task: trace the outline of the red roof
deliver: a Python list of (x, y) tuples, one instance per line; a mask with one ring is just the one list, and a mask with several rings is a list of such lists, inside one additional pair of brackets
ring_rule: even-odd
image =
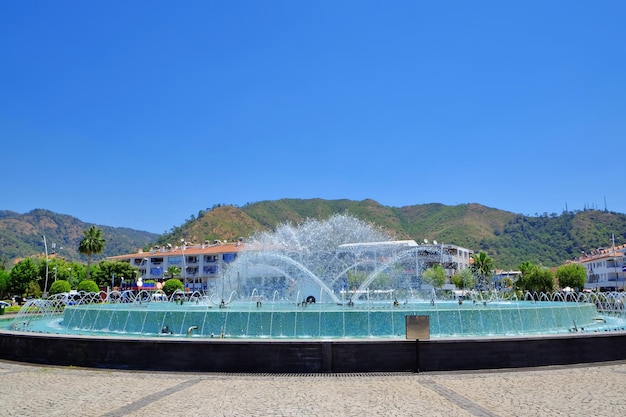
[(146, 252), (140, 251), (136, 253), (120, 255), (109, 257), (106, 259), (113, 260), (118, 260), (133, 259), (141, 257), (145, 257), (149, 258), (156, 257), (182, 256), (184, 252), (185, 256), (218, 254), (225, 253), (236, 253), (242, 250), (246, 246), (242, 243), (239, 242), (235, 243), (229, 243), (209, 245), (201, 245), (185, 246), (183, 251), (183, 248), (177, 246), (170, 249), (164, 247)]

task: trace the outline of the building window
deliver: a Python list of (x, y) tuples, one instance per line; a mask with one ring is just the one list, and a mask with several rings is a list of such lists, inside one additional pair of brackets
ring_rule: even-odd
[(234, 253), (224, 253), (222, 256), (223, 261), (227, 263), (234, 261), (236, 257), (236, 254)]
[(216, 265), (205, 265), (203, 268), (203, 272), (208, 275), (212, 275), (216, 274), (218, 270), (218, 266)]

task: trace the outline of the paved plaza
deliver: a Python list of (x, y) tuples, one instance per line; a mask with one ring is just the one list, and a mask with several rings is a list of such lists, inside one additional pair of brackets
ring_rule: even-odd
[(626, 362), (517, 370), (431, 373), (274, 375), (262, 374), (166, 373), (86, 369), (33, 365), (0, 361), (0, 416), (299, 416), (527, 416), (618, 416), (626, 413)]

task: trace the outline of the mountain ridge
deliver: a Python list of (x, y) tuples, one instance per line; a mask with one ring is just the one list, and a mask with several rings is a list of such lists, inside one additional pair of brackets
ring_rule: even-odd
[[(323, 219), (337, 213), (347, 213), (389, 230), (395, 239), (413, 239), (420, 243), (423, 239), (462, 246), (475, 251), (484, 251), (494, 258), (497, 267), (503, 269), (513, 269), (525, 261), (551, 266), (556, 266), (601, 246), (609, 246), (613, 234), (616, 244), (626, 243), (626, 214), (588, 209), (581, 211), (567, 211), (559, 215), (555, 213), (532, 217), (472, 203), (449, 206), (437, 203), (398, 207), (384, 206), (371, 199), (356, 201), (344, 199), (331, 200), (315, 199), (284, 199), (249, 203), (241, 207), (218, 205), (200, 212), (182, 225), (161, 236), (157, 244), (171, 243), (190, 236), (197, 242), (205, 240), (234, 240), (241, 236), (246, 237), (257, 231), (269, 230), (284, 222), (300, 223), (309, 218)], [(234, 213), (241, 218), (246, 218), (245, 227), (238, 228), (232, 220)], [(219, 229), (202, 227), (210, 219), (211, 224), (220, 224)]]
[[(134, 252), (155, 245), (174, 244), (182, 239), (196, 243), (218, 240), (232, 241), (241, 237), (246, 238), (257, 232), (271, 230), (281, 223), (287, 222), (297, 224), (312, 218), (323, 220), (337, 213), (346, 213), (388, 230), (394, 239), (412, 239), (420, 242), (425, 239), (462, 246), (478, 252), (483, 251), (493, 258), (499, 269), (515, 269), (521, 262), (528, 261), (553, 267), (601, 247), (610, 246), (613, 235), (617, 244), (626, 243), (626, 214), (590, 209), (531, 217), (473, 203), (451, 206), (435, 203), (397, 207), (384, 206), (372, 199), (358, 201), (345, 199), (327, 200), (318, 198), (308, 199), (286, 199), (266, 200), (239, 206), (220, 204), (200, 211), (182, 224), (162, 235), (125, 228), (100, 226), (107, 241), (102, 257)], [(83, 231), (92, 225), (69, 215), (59, 214), (43, 209), (36, 209), (23, 214), (0, 209), (0, 259), (9, 260), (43, 253), (42, 235), (47, 235), (49, 253), (53, 242), (66, 250), (59, 255), (74, 260), (84, 260), (77, 250)]]
[[(66, 214), (61, 214), (38, 208), (22, 214), (6, 210), (0, 210), (0, 261), (7, 263), (25, 257), (45, 254), (45, 248), (43, 239), (45, 235), (49, 254), (56, 250), (60, 257), (73, 261), (86, 261), (86, 257), (78, 252), (79, 242), (84, 238), (83, 231), (89, 228), (93, 223), (84, 222), (77, 218)], [(106, 241), (103, 253), (93, 258), (100, 258), (126, 252), (133, 252), (140, 248), (150, 244), (158, 238), (158, 234), (120, 227), (115, 227), (103, 225), (95, 225), (103, 231), (103, 236)]]

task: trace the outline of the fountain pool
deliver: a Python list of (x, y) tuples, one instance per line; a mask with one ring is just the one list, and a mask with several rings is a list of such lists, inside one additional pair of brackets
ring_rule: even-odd
[(406, 334), (406, 316), (419, 315), (429, 316), (431, 338), (499, 336), (553, 334), (624, 328), (624, 321), (614, 315), (600, 315), (594, 304), (551, 301), (538, 302), (528, 301), (505, 301), (482, 303), (467, 301), (461, 305), (454, 301), (436, 301), (433, 306), (430, 302), (408, 302), (404, 303), (375, 302), (343, 306), (331, 304), (302, 304), (298, 306), (291, 303), (279, 302), (271, 303), (233, 302), (222, 308), (204, 303), (149, 302), (108, 304), (103, 303), (74, 305), (63, 308), (50, 308), (41, 314), (37, 309), (27, 308), (31, 313), (19, 314), (10, 325), (11, 329), (32, 332), (65, 334), (168, 337), (175, 336), (194, 337), (292, 339), (404, 338)]
[[(238, 253), (237, 259), (220, 270), (220, 276), (206, 294), (173, 294), (170, 299), (143, 291), (138, 294), (87, 294), (73, 305), (66, 305), (61, 297), (28, 302), (13, 320), (0, 320), (0, 351), (5, 359), (71, 365), (138, 369), (248, 372), (338, 372), (472, 369), (545, 365), (626, 359), (622, 346), (626, 341), (624, 317), (624, 293), (596, 294), (526, 294), (519, 300), (511, 293), (468, 292), (459, 299), (422, 282), (422, 274), (432, 263), (453, 261), (443, 245), (419, 245), (412, 241), (390, 241), (380, 230), (348, 216), (333, 216), (327, 222), (309, 221), (297, 227), (282, 225), (273, 233), (254, 235), (248, 249)], [(429, 340), (408, 340), (406, 326), (407, 316), (429, 316)]]

